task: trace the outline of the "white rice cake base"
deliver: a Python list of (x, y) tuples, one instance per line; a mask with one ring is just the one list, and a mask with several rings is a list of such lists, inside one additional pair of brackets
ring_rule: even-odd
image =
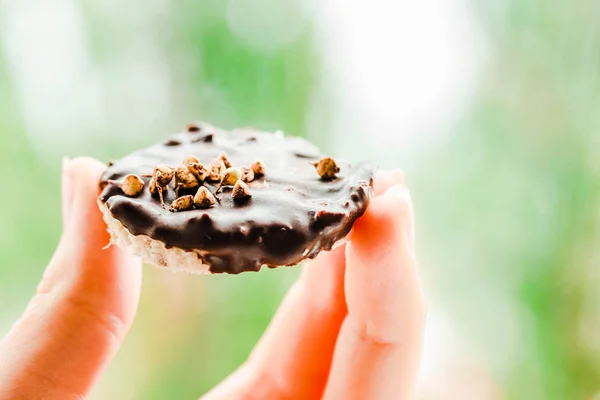
[(134, 254), (141, 257), (143, 262), (162, 268), (167, 268), (173, 271), (179, 271), (196, 274), (211, 274), (208, 265), (204, 264), (200, 257), (201, 253), (193, 251), (188, 251), (174, 247), (167, 249), (164, 243), (144, 235), (133, 235), (116, 219), (112, 216), (107, 206), (99, 201), (99, 205), (108, 228), (111, 238), (110, 244), (115, 245), (124, 249), (132, 249)]

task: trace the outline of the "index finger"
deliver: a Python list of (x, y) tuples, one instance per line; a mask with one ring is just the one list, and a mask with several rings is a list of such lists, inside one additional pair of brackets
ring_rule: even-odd
[(110, 239), (96, 203), (99, 177), (104, 168), (99, 162), (89, 159), (72, 160), (67, 172), (71, 174), (73, 199), (65, 208), (70, 218), (65, 218), (66, 228), (58, 248), (45, 273), (37, 293), (20, 319), (0, 343), (0, 398), (32, 399), (36, 398), (57, 399), (80, 398), (86, 395), (102, 370), (113, 357), (133, 320), (141, 284), (141, 266), (139, 262), (115, 247), (103, 249)]

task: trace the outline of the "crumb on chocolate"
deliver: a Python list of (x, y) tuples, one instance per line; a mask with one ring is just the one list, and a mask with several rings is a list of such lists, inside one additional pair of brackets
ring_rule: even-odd
[(244, 168), (241, 169), (241, 177), (242, 181), (247, 182), (245, 183), (251, 182), (255, 179), (255, 175), (252, 169), (244, 167)]
[(175, 172), (175, 179), (176, 195), (177, 197), (180, 189), (192, 189), (198, 187), (199, 185), (198, 181), (186, 165), (179, 165)]
[(211, 133), (210, 133), (203, 136), (198, 136), (191, 139), (191, 142), (194, 143), (202, 142), (207, 143), (211, 143), (213, 140), (213, 136), (215, 136)]
[(333, 158), (329, 157), (324, 157), (318, 163), (313, 163), (318, 173), (323, 180), (328, 180), (333, 179), (340, 170)]
[(191, 173), (195, 176), (199, 183), (200, 182), (204, 182), (206, 179), (208, 175), (208, 171), (201, 163), (197, 162), (198, 163), (191, 163), (187, 165), (187, 166)]
[(193, 200), (193, 196), (189, 195), (185, 195), (187, 196), (183, 196), (179, 197), (171, 203), (169, 210), (173, 212), (184, 211), (189, 210), (193, 208), (194, 201)]
[(194, 163), (198, 163), (200, 162), (198, 158), (197, 157), (192, 155), (189, 155), (183, 160), (182, 165), (188, 165)]
[(222, 180), (224, 172), (226, 168), (222, 160), (218, 159), (214, 159), (209, 163), (208, 168), (208, 173), (207, 180), (211, 182), (219, 182)]
[(123, 180), (120, 187), (124, 194), (129, 197), (134, 197), (141, 193), (144, 186), (144, 182), (139, 176), (132, 174), (128, 174)]
[(237, 201), (242, 201), (247, 199), (251, 197), (251, 193), (249, 188), (242, 180), (238, 180), (235, 185), (232, 191), (232, 198)]
[(218, 193), (220, 189), (224, 186), (233, 186), (241, 179), (242, 175), (241, 171), (237, 168), (229, 168), (225, 170), (223, 177), (216, 191)]
[(205, 186), (201, 186), (194, 197), (193, 202), (195, 206), (202, 209), (206, 209), (211, 207), (217, 202), (214, 196)]
[(261, 160), (256, 160), (250, 167), (250, 168), (253, 172), (255, 176), (255, 177), (259, 177), (265, 175), (266, 171), (265, 163)]
[(170, 139), (164, 142), (163, 141), (163, 145), (168, 147), (181, 145), (181, 142), (178, 140), (174, 139)]
[(200, 126), (196, 123), (191, 123), (189, 124), (188, 124), (187, 128), (186, 128), (188, 132), (192, 133), (200, 131)]
[(158, 194), (159, 196), (160, 202), (163, 208), (167, 208), (165, 207), (163, 195), (163, 190), (166, 190), (166, 187), (164, 188), (158, 185), (155, 177), (150, 178), (149, 186), (149, 190), (152, 195), (154, 195)]
[(175, 172), (174, 168), (163, 164), (158, 164), (155, 168), (151, 177), (155, 178), (157, 186), (164, 188), (170, 183), (174, 176)]
[(222, 152), (219, 156), (218, 158), (222, 161), (226, 168), (231, 168), (232, 166), (231, 160), (225, 152)]

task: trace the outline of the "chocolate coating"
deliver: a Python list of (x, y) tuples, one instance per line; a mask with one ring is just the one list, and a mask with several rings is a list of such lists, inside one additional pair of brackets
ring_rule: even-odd
[[(108, 208), (112, 216), (118, 220), (134, 235), (146, 235), (168, 246), (196, 252), (201, 260), (210, 267), (210, 272), (235, 274), (245, 271), (258, 271), (263, 264), (270, 267), (294, 265), (306, 258), (314, 258), (322, 250), (330, 250), (334, 244), (348, 234), (355, 220), (363, 214), (371, 197), (375, 167), (368, 163), (353, 165), (337, 160), (341, 170), (337, 177), (331, 180), (322, 180), (312, 164), (323, 156), (314, 145), (300, 138), (245, 129), (226, 131), (204, 123), (196, 125), (198, 130), (187, 131), (174, 135), (164, 142), (133, 153), (119, 160), (113, 160), (101, 179), (102, 192), (99, 198)], [(150, 177), (144, 177), (145, 184), (143, 192), (135, 197), (126, 197), (118, 186), (127, 174), (147, 176), (157, 164), (165, 164), (175, 167), (189, 155), (196, 155), (205, 166), (223, 151), (228, 155), (234, 167), (248, 167), (258, 159), (264, 160), (267, 174), (248, 183), (252, 197), (242, 202), (232, 200), (230, 187), (221, 189), (220, 202), (210, 209), (197, 209), (175, 213), (163, 208), (157, 197), (152, 196), (147, 188)], [(166, 205), (176, 199), (172, 182), (164, 195)], [(213, 194), (219, 184), (205, 183)], [(180, 190), (179, 195), (195, 194), (196, 190)]]

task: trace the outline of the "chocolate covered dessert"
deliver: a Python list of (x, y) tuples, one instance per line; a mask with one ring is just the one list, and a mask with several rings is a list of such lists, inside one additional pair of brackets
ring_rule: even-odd
[(258, 271), (263, 267), (292, 266), (308, 258), (314, 258), (323, 250), (330, 250), (348, 234), (355, 220), (364, 213), (371, 197), (375, 167), (368, 163), (352, 164), (321, 154), (317, 148), (306, 140), (277, 133), (268, 133), (250, 129), (223, 130), (206, 123), (198, 123), (158, 144), (110, 162), (100, 182), (103, 190), (98, 200), (114, 244), (130, 247), (148, 263), (163, 267), (197, 273), (225, 273), (236, 274), (246, 271)]

